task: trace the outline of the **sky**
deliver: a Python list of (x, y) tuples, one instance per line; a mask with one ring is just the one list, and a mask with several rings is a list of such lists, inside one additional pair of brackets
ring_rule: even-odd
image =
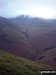
[(48, 19), (56, 19), (56, 0), (0, 0), (0, 16), (8, 18), (13, 17), (15, 17), (21, 15), (30, 15), (32, 17), (38, 17)]

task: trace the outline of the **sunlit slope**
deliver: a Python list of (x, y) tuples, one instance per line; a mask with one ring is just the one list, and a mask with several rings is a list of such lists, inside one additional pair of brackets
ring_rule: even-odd
[(0, 75), (42, 75), (38, 73), (41, 71), (39, 70), (55, 70), (56, 68), (50, 67), (49, 65), (49, 67), (35, 62), (22, 58), (19, 57), (8, 53), (0, 50)]
[(36, 53), (31, 45), (28, 41), (24, 34), (22, 32), (21, 28), (14, 23), (13, 23), (8, 20), (4, 18), (0, 17), (0, 49), (1, 49), (8, 52), (12, 53), (19, 56), (31, 59), (36, 56)]

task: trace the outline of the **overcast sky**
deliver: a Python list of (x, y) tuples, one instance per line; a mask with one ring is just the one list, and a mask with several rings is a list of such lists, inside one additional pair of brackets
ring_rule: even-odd
[(7, 17), (13, 17), (24, 14), (25, 15), (29, 15), (33, 17), (38, 17), (45, 18), (49, 19), (50, 17), (50, 19), (55, 18), (56, 18), (56, 0), (0, 0), (0, 16)]

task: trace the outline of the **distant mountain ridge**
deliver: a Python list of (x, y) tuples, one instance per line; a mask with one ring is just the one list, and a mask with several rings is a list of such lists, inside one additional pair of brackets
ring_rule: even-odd
[[(23, 25), (26, 24), (34, 24), (37, 25), (35, 24), (43, 25), (41, 24), (47, 25), (53, 23), (51, 24), (55, 23), (56, 23), (56, 19), (44, 19), (37, 17), (33, 17), (23, 15), (13, 18), (9, 19), (16, 23), (23, 24)], [(54, 24), (54, 25), (55, 25), (56, 24)]]

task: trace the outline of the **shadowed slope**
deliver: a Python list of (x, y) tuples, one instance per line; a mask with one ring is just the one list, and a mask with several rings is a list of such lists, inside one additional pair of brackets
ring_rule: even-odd
[(32, 59), (35, 55), (36, 57), (36, 54), (33, 48), (29, 42), (28, 41), (24, 34), (22, 33), (22, 29), (17, 25), (4, 18), (0, 17), (0, 49), (1, 49), (14, 54), (16, 55), (30, 59)]
[[(56, 47), (56, 20), (55, 19), (51, 20), (42, 19), (40, 18), (33, 18), (21, 16), (20, 16), (18, 17), (17, 17), (13, 19), (10, 19), (13, 21), (18, 24), (20, 24), (20, 26), (24, 28), (24, 32), (23, 32), (28, 40), (34, 48), (37, 54), (37, 57), (34, 57), (34, 61), (35, 59), (38, 63), (39, 60), (42, 64), (42, 62), (48, 64), (50, 63), (51, 64), (55, 66), (56, 66), (56, 53), (55, 55), (56, 49), (55, 51)], [(53, 56), (52, 53), (52, 51), (53, 52)], [(53, 51), (52, 50), (53, 48)]]

